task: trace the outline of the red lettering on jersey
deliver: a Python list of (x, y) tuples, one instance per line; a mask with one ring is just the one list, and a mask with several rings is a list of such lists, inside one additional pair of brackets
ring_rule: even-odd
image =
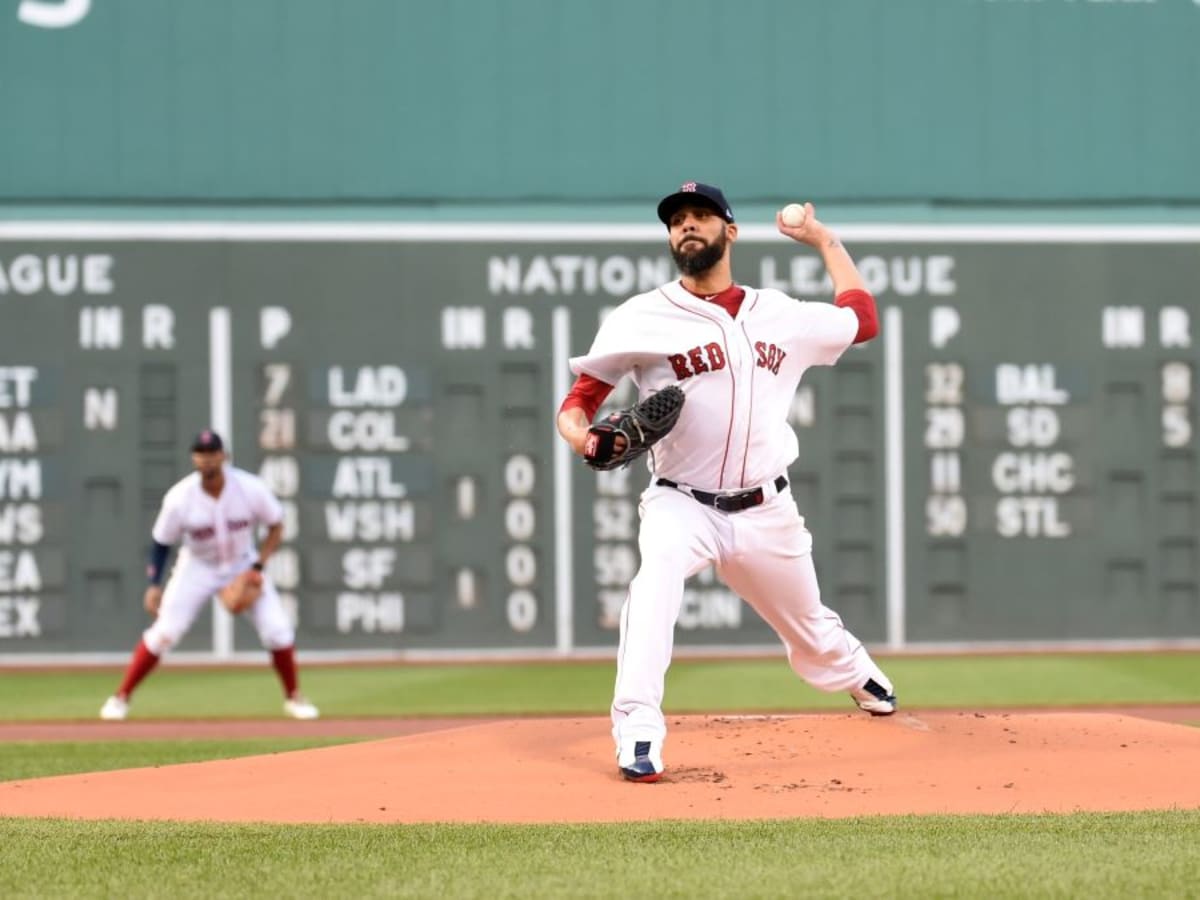
[(678, 380), (682, 380), (691, 377), (693, 373), (688, 369), (686, 357), (682, 354), (672, 354), (667, 358), (671, 365)]
[(726, 361), (722, 349), (719, 344), (713, 342), (705, 345), (704, 349), (706, 352), (710, 366), (713, 371), (718, 371), (725, 367)]
[(702, 347), (698, 346), (692, 348), (685, 354), (673, 354), (666, 357), (671, 365), (678, 380), (683, 380), (708, 371), (717, 371), (726, 367), (727, 361), (721, 345), (715, 342), (711, 342)]
[(787, 353), (780, 347), (775, 347), (776, 353), (776, 358), (774, 364), (771, 368), (772, 373), (777, 375), (779, 374), (780, 366)]
[(768, 345), (761, 341), (755, 343), (754, 347), (757, 355), (757, 367), (767, 369), (778, 376), (781, 363), (786, 355), (786, 351), (774, 344)]

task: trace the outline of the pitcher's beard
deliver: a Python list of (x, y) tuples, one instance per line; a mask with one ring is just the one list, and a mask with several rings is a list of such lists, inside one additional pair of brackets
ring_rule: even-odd
[(725, 231), (723, 227), (720, 235), (710, 244), (702, 244), (700, 249), (695, 251), (688, 251), (680, 247), (672, 247), (671, 252), (677, 268), (683, 275), (693, 277), (699, 276), (712, 269), (724, 256), (727, 241)]

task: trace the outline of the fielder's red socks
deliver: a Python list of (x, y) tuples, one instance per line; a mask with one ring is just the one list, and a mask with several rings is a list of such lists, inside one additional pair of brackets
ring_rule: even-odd
[(131, 658), (122, 682), (116, 695), (127, 700), (139, 683), (152, 671), (159, 661), (159, 657), (151, 653), (142, 640), (139, 640)]
[(285, 648), (271, 651), (272, 663), (282, 683), (286, 697), (291, 698), (295, 696), (298, 690), (298, 681), (297, 670), (294, 655), (294, 645)]

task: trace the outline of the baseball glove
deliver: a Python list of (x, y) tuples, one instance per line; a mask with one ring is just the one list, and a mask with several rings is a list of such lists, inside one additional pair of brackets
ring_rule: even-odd
[[(685, 399), (685, 394), (678, 386), (671, 385), (652, 394), (642, 401), (626, 409), (617, 411), (590, 426), (584, 448), (584, 460), (592, 469), (609, 470), (625, 466), (646, 453), (656, 443), (669, 433), (678, 421)], [(618, 437), (625, 439), (623, 445), (618, 449)]]
[(263, 576), (261, 572), (253, 569), (249, 569), (235, 577), (232, 581), (219, 591), (218, 596), (223, 606), (231, 613), (236, 615), (247, 609), (261, 596)]

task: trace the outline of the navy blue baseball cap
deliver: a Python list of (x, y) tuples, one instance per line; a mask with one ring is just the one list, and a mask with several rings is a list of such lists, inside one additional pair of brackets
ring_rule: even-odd
[(685, 182), (678, 191), (663, 198), (658, 204), (657, 213), (660, 220), (669, 227), (671, 217), (679, 207), (687, 205), (699, 205), (711, 208), (728, 223), (734, 223), (734, 215), (731, 208), (720, 189), (714, 186), (697, 182)]
[(191, 452), (214, 452), (223, 450), (223, 443), (221, 437), (215, 432), (210, 429), (206, 429), (197, 434), (191, 445)]

